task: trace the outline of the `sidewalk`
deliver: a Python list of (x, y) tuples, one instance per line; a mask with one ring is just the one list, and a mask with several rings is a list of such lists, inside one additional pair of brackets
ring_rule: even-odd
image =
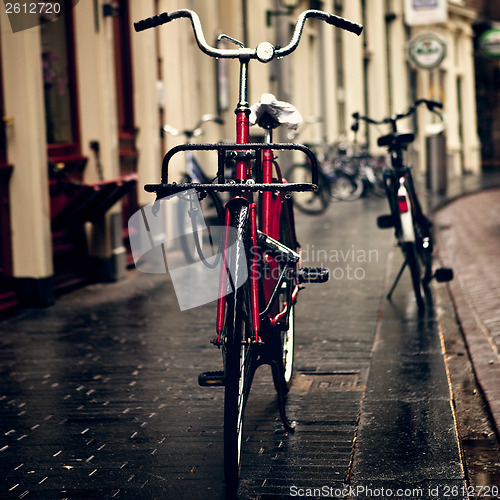
[(458, 322), (464, 336), (476, 377), (491, 415), (497, 434), (500, 435), (500, 272), (500, 188), (495, 188), (462, 197), (446, 205), (437, 211), (434, 216), (439, 256), (443, 265), (452, 267), (455, 272), (455, 279), (449, 283), (448, 288), (455, 307)]

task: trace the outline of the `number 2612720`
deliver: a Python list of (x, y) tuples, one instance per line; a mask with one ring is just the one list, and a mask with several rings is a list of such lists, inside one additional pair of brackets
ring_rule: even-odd
[(61, 13), (61, 7), (60, 2), (6, 2), (5, 5), (7, 14), (33, 14), (37, 15), (44, 14), (57, 14)]

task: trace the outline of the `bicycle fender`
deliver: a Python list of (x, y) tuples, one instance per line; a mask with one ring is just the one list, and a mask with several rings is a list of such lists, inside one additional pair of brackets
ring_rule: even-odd
[(405, 211), (399, 211), (400, 218), (401, 224), (401, 242), (415, 242), (415, 234), (413, 224), (412, 208), (410, 199), (406, 188), (403, 183), (401, 183), (398, 190), (398, 201), (404, 198), (406, 202), (407, 210)]
[(230, 210), (235, 209), (239, 207), (247, 206), (247, 208), (250, 204), (250, 203), (247, 199), (241, 196), (237, 196), (232, 198), (226, 203), (225, 207)]

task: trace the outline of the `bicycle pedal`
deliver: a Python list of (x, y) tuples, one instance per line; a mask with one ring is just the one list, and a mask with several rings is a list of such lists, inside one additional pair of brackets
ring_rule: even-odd
[(394, 223), (393, 216), (391, 215), (382, 215), (378, 217), (377, 218), (377, 226), (381, 229), (385, 229), (394, 227)]
[(329, 280), (329, 270), (325, 268), (305, 267), (299, 269), (298, 274), (298, 283), (323, 283)]
[(435, 270), (434, 277), (435, 278), (437, 282), (448, 282), (452, 280), (454, 276), (453, 269), (449, 268), (439, 268)]
[(224, 386), (224, 371), (207, 371), (199, 374), (198, 378), (198, 382), (200, 386), (208, 387), (219, 386)]

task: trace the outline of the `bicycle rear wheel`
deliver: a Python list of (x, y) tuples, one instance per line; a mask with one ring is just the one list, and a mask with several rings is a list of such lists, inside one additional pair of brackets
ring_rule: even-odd
[[(331, 198), (329, 181), (320, 169), (318, 175), (318, 190), (315, 192), (310, 191), (304, 192), (293, 192), (292, 197), (295, 206), (302, 212), (309, 215), (314, 215), (323, 213), (328, 207)], [(295, 164), (288, 172), (285, 177), (288, 182), (297, 183), (311, 183), (311, 167), (307, 164)]]
[[(286, 388), (289, 389), (293, 378), (294, 370), (294, 351), (295, 329), (295, 318), (294, 311), (295, 307), (293, 304), (289, 314), (288, 329), (280, 331), (280, 344), (281, 358), (283, 365), (283, 375)], [(285, 292), (283, 289), (280, 295), (280, 307), (285, 307)]]
[[(251, 305), (248, 281), (233, 293), (226, 297), (226, 312), (223, 349), (225, 392), (224, 403), (224, 467), (226, 486), (231, 493), (237, 489), (241, 460), (241, 454), (243, 438), (244, 412), (253, 376), (254, 369), (253, 348), (251, 341), (252, 332), (251, 321)], [(228, 262), (231, 273), (247, 271), (242, 267), (246, 265), (245, 252), (248, 256), (248, 210), (246, 206), (236, 210), (233, 214), (233, 226), (238, 230), (238, 240), (232, 247), (232, 251), (228, 258)], [(233, 283), (239, 283), (238, 276), (233, 275)]]
[[(287, 391), (290, 387), (294, 373), (294, 352), (295, 330), (295, 304), (292, 303), (288, 319), (288, 329), (282, 329), (280, 333), (280, 343), (281, 359), (283, 363), (283, 373), (284, 381)], [(280, 224), (280, 241), (292, 250), (298, 252), (299, 250), (294, 231), (294, 224), (293, 209), (289, 204), (288, 200), (284, 200), (283, 211), (282, 209)], [(279, 310), (283, 311), (286, 305), (288, 288), (284, 285), (280, 291), (279, 302)], [(295, 281), (287, 284), (293, 290), (296, 284)]]
[(425, 311), (425, 303), (424, 299), (422, 275), (421, 266), (415, 242), (406, 242), (404, 245), (404, 251), (410, 271), (411, 275), (413, 289), (419, 312), (422, 313)]
[(433, 276), (432, 267), (433, 239), (431, 230), (432, 224), (424, 215), (422, 219), (418, 224), (415, 224), (416, 244), (416, 249), (419, 260), (422, 267), (423, 274), (422, 275), (422, 283), (426, 291)]

